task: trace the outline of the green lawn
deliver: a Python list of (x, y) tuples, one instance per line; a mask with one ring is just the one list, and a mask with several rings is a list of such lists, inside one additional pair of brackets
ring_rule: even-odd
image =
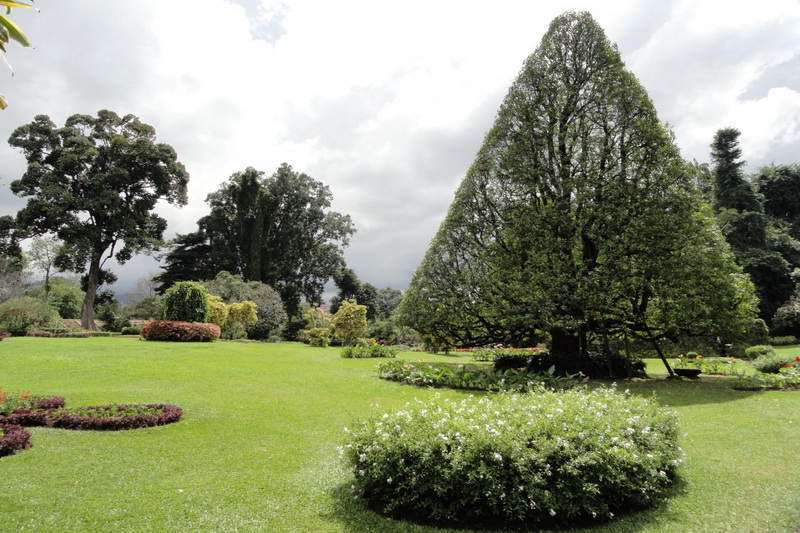
[[(12, 338), (0, 342), (0, 388), (66, 396), (69, 406), (142, 402), (174, 403), (184, 408), (184, 421), (169, 426), (110, 433), (31, 428), (33, 448), (18, 455), (0, 459), (0, 531), (217, 532), (231, 531), (320, 532), (429, 532), (441, 530), (396, 522), (373, 514), (348, 497), (349, 474), (341, 464), (336, 447), (344, 441), (343, 428), (378, 405), (385, 409), (398, 408), (413, 397), (460, 396), (462, 392), (428, 390), (378, 380), (373, 369), (377, 360), (341, 359), (337, 348), (319, 349), (296, 344), (264, 344), (221, 342), (210, 344), (152, 343), (129, 338), (52, 339)], [(672, 497), (655, 510), (627, 517), (591, 531), (614, 532), (796, 532), (800, 524), (800, 392), (741, 392), (732, 390), (729, 377), (703, 381), (667, 381), (663, 379), (619, 384), (635, 393), (653, 396), (678, 410), (688, 459), (683, 480)], [(400, 354), (411, 360), (470, 361), (467, 356)], [(663, 378), (663, 365), (655, 361), (648, 363), (652, 376)]]

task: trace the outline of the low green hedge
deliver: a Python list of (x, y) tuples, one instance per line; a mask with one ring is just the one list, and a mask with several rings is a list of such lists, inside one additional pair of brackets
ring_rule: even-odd
[(396, 355), (398, 350), (391, 346), (387, 346), (376, 344), (368, 346), (348, 346), (344, 347), (341, 353), (341, 358), (394, 358)]
[(352, 487), (355, 496), (365, 499), (371, 507), (393, 516), (449, 526), (512, 527), (570, 526), (578, 523), (607, 521), (616, 514), (650, 506), (662, 496), (675, 479), (684, 454), (678, 444), (678, 429), (676, 413), (661, 407), (653, 401), (604, 388), (595, 390), (548, 391), (465, 399), (459, 402), (438, 399), (427, 402), (417, 401), (396, 412), (377, 414), (348, 430), (349, 441), (339, 449), (354, 476)]

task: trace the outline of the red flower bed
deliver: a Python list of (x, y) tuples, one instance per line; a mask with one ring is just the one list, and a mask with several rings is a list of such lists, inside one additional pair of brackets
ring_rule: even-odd
[(65, 404), (65, 398), (58, 396), (32, 396), (30, 399), (30, 407), (16, 409), (7, 415), (0, 415), (0, 424), (16, 424), (29, 427), (46, 425), (46, 416), (51, 410), (64, 408)]
[[(122, 430), (149, 427), (178, 422), (182, 416), (182, 408), (167, 404), (146, 404), (144, 405), (117, 405), (93, 406), (61, 411), (49, 411), (45, 413), (46, 426), (55, 428), (84, 430)], [(131, 410), (149, 411), (135, 414), (117, 414)]]
[(220, 327), (216, 324), (193, 322), (183, 322), (163, 320), (147, 322), (141, 329), (141, 336), (147, 340), (160, 341), (193, 342), (210, 342), (216, 340), (220, 337)]
[(0, 424), (0, 431), (3, 435), (0, 435), (0, 457), (14, 454), (30, 447), (30, 433), (21, 426), (14, 424)]

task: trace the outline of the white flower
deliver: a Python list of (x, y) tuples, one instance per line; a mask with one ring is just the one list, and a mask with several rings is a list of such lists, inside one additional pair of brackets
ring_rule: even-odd
[(393, 480), (394, 479), (390, 477), (388, 478), (387, 479), (387, 483), (390, 484), (391, 484)]
[(554, 516), (556, 515), (556, 511), (552, 509), (550, 509), (549, 514), (550, 512), (550, 516)]

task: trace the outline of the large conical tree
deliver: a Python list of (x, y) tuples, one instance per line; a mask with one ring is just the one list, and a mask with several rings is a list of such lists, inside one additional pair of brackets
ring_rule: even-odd
[(522, 343), (532, 341), (540, 330), (549, 334), (554, 353), (581, 353), (593, 338), (631, 333), (651, 340), (684, 335), (729, 336), (740, 332), (753, 317), (753, 289), (737, 267), (694, 183), (693, 168), (682, 160), (669, 132), (661, 125), (646, 91), (625, 67), (616, 48), (588, 13), (567, 13), (554, 20), (536, 52), (528, 58), (499, 111), (496, 121), (456, 194), (448, 214), (414, 276), (400, 308), (399, 319), (435, 344), (476, 345), (492, 342)]

